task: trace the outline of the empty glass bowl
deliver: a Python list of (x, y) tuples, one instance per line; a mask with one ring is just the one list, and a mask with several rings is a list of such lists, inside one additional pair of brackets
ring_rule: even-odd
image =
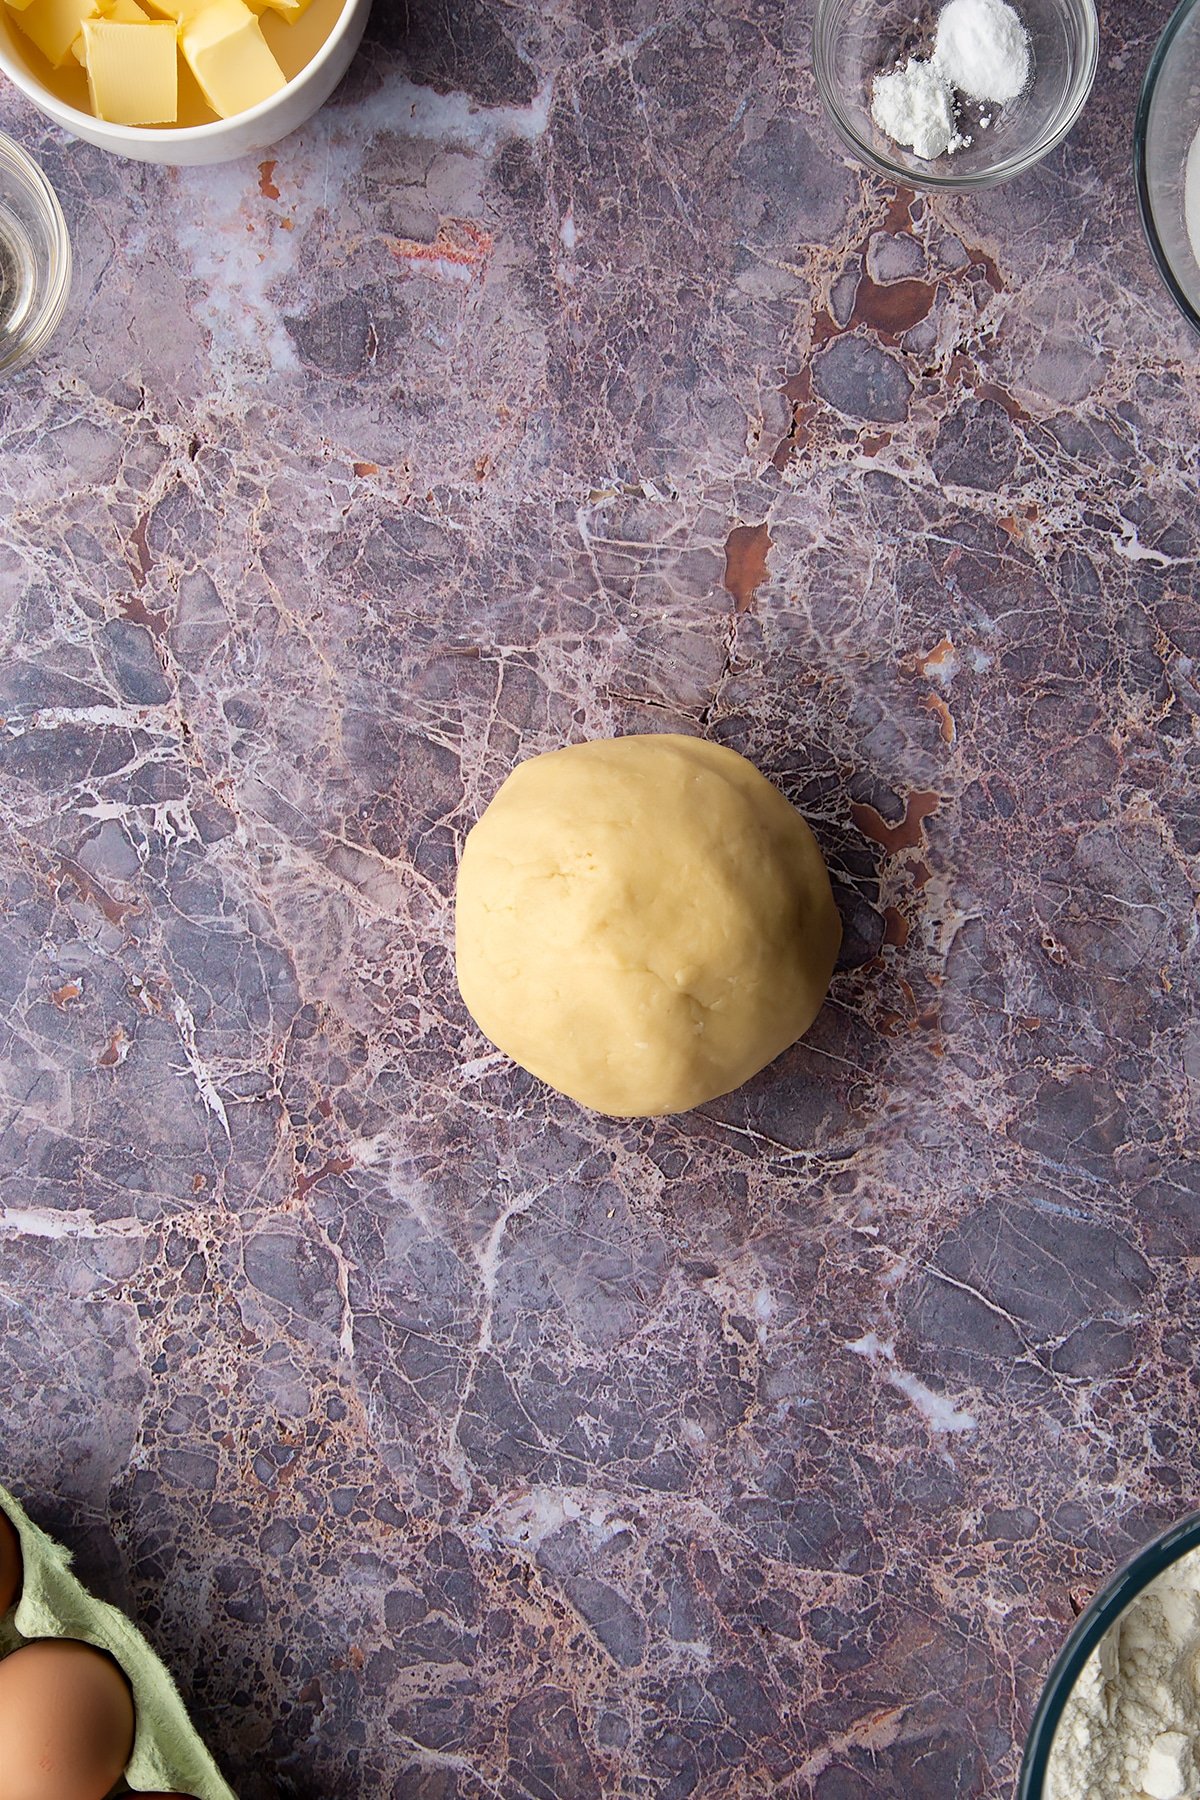
[(1195, 0), (1183, 0), (1169, 21), (1155, 49), (1144, 80), (1134, 129), (1134, 175), (1139, 207), (1151, 252), (1167, 287), (1186, 318), (1200, 331), (1200, 261), (1186, 224), (1189, 209), (1200, 241), (1200, 149), (1191, 155), (1200, 125), (1200, 13)]
[(71, 253), (67, 228), (56, 194), (40, 168), (14, 141), (0, 133), (0, 379), (11, 374), (34, 358), (50, 339), (62, 319), (70, 289)]
[[(870, 118), (873, 78), (931, 50), (940, 6), (911, 0), (818, 0), (813, 37), (814, 68), (824, 104), (839, 134), (861, 161), (904, 185), (934, 188), (966, 188), (987, 186), (1023, 172), (1061, 142), (1078, 118), (1093, 83), (1098, 59), (1098, 30), (1094, 0), (1012, 0), (1032, 42), (1033, 74), (1024, 91), (1007, 105), (971, 109), (961, 123), (972, 139), (970, 145), (929, 162), (888, 140)], [(980, 111), (989, 121), (980, 129)]]
[(1027, 1740), (1016, 1800), (1043, 1800), (1055, 1737), (1070, 1695), (1089, 1658), (1141, 1593), (1179, 1558), (1200, 1546), (1200, 1514), (1192, 1514), (1175, 1524), (1135, 1554), (1101, 1588), (1080, 1615), (1050, 1671)]

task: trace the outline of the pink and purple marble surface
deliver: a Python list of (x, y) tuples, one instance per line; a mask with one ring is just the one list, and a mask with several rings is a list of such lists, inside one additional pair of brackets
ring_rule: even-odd
[[(125, 164), (61, 136), (7, 89), (0, 122), (42, 160), (64, 200), (78, 260), (70, 317), (40, 366), (0, 390), (0, 841), (3, 1122), (0, 1198), (0, 1473), (162, 1650), (242, 1800), (714, 1800), (1009, 1796), (1041, 1680), (1078, 1607), (1126, 1550), (1200, 1502), (1196, 961), (1200, 352), (1155, 279), (1134, 212), (1129, 147), (1137, 88), (1167, 6), (1105, 8), (1098, 87), (1073, 137), (1036, 171), (993, 193), (918, 199), (853, 167), (822, 118), (809, 62), (809, 9), (749, 0), (457, 0), (414, 12), (379, 0), (363, 51), (333, 103), (263, 160), (184, 172)], [(456, 996), (450, 903), (460, 840), (515, 759), (580, 737), (650, 728), (705, 733), (746, 753), (805, 810), (829, 859), (848, 930), (830, 1001), (807, 1040), (744, 1090), (686, 1118), (617, 1124), (582, 1113), (491, 1053)]]

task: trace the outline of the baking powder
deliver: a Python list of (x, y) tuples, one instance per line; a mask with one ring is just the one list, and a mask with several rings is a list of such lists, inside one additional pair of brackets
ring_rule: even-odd
[(1030, 38), (1017, 13), (1007, 0), (950, 0), (939, 14), (933, 60), (945, 83), (970, 99), (998, 104), (1010, 102), (1022, 92), (1028, 80), (1030, 65)]
[(877, 76), (873, 86), (872, 115), (879, 128), (895, 142), (912, 149), (919, 158), (930, 160), (958, 147), (962, 142), (956, 131), (952, 94), (931, 62), (913, 58), (894, 72)]

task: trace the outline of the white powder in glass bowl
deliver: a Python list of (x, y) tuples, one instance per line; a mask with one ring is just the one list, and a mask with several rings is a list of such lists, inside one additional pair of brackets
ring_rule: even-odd
[(938, 16), (933, 63), (948, 86), (977, 101), (1004, 104), (1016, 98), (1026, 86), (1030, 65), (1029, 36), (1016, 11), (1004, 0), (949, 0)]
[(912, 149), (917, 156), (927, 160), (943, 155), (961, 144), (955, 126), (953, 97), (932, 63), (914, 58), (893, 72), (876, 76), (872, 93), (872, 115), (879, 128), (896, 143)]
[(1200, 1551), (1190, 1551), (1145, 1588), (1109, 1630), (1089, 1658), (1067, 1700), (1048, 1760), (1046, 1800), (1192, 1800), (1200, 1793)]
[[(966, 147), (972, 140), (958, 130), (957, 119), (960, 99), (1001, 106), (1017, 98), (1029, 81), (1032, 59), (1029, 35), (1018, 13), (1004, 0), (949, 0), (939, 14), (934, 49), (931, 58), (912, 57), (892, 71), (876, 75), (872, 89), (872, 118), (881, 132), (925, 161)], [(989, 114), (978, 119), (981, 130), (991, 121)]]

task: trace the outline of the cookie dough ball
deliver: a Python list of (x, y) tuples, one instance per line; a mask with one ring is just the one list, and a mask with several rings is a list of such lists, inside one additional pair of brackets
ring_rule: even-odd
[(535, 757), (512, 772), (466, 839), (457, 889), (457, 973), (464, 1002), (485, 1034), (520, 1065), (585, 1106), (618, 1117), (682, 1112), (738, 1087), (805, 1032), (822, 1004), (842, 936), (822, 855), (807, 825), (785, 798), (740, 754), (701, 740), (671, 734), (594, 741)]

